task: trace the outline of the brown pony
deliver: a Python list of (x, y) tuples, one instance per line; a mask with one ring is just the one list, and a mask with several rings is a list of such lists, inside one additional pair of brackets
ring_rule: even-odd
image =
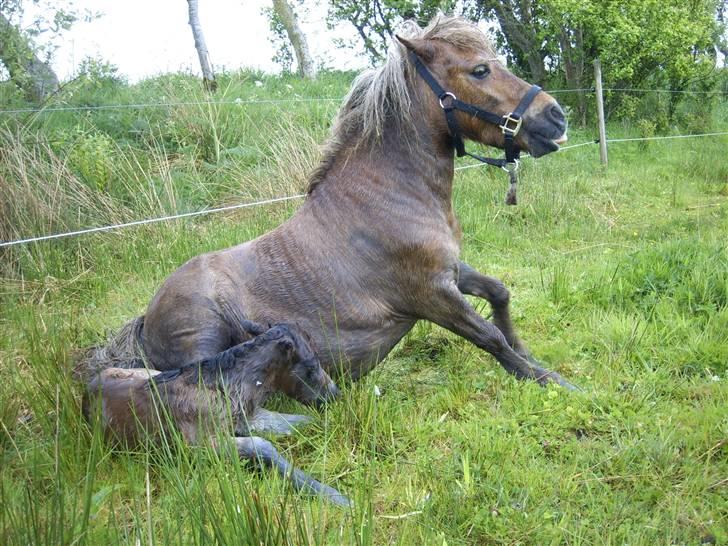
[[(454, 170), (453, 143), (439, 99), (414, 69), (410, 53), (414, 51), (442, 86), (465, 102), (501, 116), (513, 111), (531, 86), (505, 69), (485, 35), (474, 25), (460, 18), (439, 17), (423, 30), (413, 24), (391, 45), (387, 61), (379, 68), (357, 77), (334, 123), (319, 167), (311, 174), (308, 198), (294, 216), (276, 229), (256, 239), (193, 258), (169, 276), (150, 303), (145, 316), (131, 321), (109, 345), (91, 352), (84, 365), (92, 369), (107, 367), (110, 361), (131, 361), (142, 356), (154, 367), (163, 371), (218, 354), (246, 338), (239, 324), (246, 319), (264, 322), (295, 321), (312, 335), (324, 368), (334, 373), (339, 367), (356, 379), (382, 360), (418, 320), (429, 320), (461, 336), (493, 355), (506, 370), (518, 377), (572, 387), (557, 374), (540, 367), (516, 335), (509, 314), (509, 293), (501, 281), (479, 272), (459, 259), (461, 232), (451, 201)], [(566, 123), (562, 110), (552, 97), (541, 91), (525, 110), (515, 144), (536, 158), (556, 150), (565, 139)], [(463, 137), (488, 145), (504, 147), (504, 135), (500, 127), (463, 112), (454, 113)], [(485, 298), (493, 307), (493, 322), (483, 319), (465, 299), (465, 294)]]

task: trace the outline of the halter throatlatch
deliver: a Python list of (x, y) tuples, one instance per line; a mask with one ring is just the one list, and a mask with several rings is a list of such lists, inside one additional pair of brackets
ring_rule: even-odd
[[(447, 91), (442, 87), (422, 61), (414, 52), (410, 52), (411, 59), (418, 73), (438, 97), (439, 103), (445, 114), (449, 132), (458, 158), (466, 155), (486, 164), (502, 168), (509, 173), (510, 185), (506, 199), (506, 204), (515, 205), (517, 201), (516, 196), (517, 173), (519, 165), (520, 150), (513, 141), (521, 128), (524, 113), (541, 90), (539, 86), (533, 85), (520, 101), (515, 110), (502, 116), (489, 112), (471, 104), (461, 101), (451, 92)], [(466, 151), (463, 138), (455, 116), (455, 111), (460, 111), (487, 122), (497, 125), (501, 130), (504, 136), (505, 159), (488, 158)]]

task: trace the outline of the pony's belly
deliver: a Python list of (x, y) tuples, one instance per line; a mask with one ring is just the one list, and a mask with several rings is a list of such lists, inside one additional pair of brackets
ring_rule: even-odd
[(322, 341), (317, 341), (319, 359), (326, 370), (332, 377), (338, 377), (342, 375), (350, 375), (352, 379), (357, 379), (367, 373), (390, 353), (393, 348), (414, 325), (415, 320), (390, 321), (385, 327), (374, 329), (363, 329), (351, 330), (339, 329), (324, 335)]

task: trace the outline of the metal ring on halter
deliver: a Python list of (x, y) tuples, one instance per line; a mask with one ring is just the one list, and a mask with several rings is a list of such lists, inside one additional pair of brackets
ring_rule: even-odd
[[(457, 98), (453, 93), (449, 92), (444, 92), (443, 94), (438, 97), (439, 103), (439, 104), (443, 110), (447, 110), (448, 108), (444, 105), (443, 100), (448, 97), (453, 101), (457, 100)], [(452, 106), (450, 107), (449, 108), (452, 108)]]
[(520, 164), (518, 159), (516, 159), (511, 163), (509, 162), (504, 164), (501, 168), (507, 172), (512, 173), (518, 172)]

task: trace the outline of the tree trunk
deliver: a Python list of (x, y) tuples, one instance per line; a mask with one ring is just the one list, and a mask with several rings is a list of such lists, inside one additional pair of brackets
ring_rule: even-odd
[(22, 89), (28, 100), (39, 103), (58, 90), (59, 86), (59, 80), (49, 64), (40, 60), (36, 55), (31, 45), (18, 29), (0, 12), (0, 60), (7, 69), (12, 81)]
[(716, 20), (719, 23), (715, 38), (715, 44), (714, 44), (716, 51), (723, 55), (723, 67), (728, 69), (728, 28), (726, 28), (726, 19), (728, 19), (728, 0), (722, 0), (717, 3), (716, 10)]
[(523, 13), (517, 15), (513, 2), (496, 1), (487, 3), (486, 6), (492, 8), (500, 25), (501, 29), (510, 47), (520, 53), (521, 57), (528, 65), (530, 76), (529, 80), (534, 83), (543, 84), (546, 74), (544, 63), (545, 55), (528, 25), (531, 19), (530, 8), (530, 3), (526, 2), (520, 7)]
[[(567, 88), (576, 89), (580, 89), (585, 86), (584, 75), (584, 59), (585, 55), (583, 43), (583, 32), (581, 27), (577, 27), (571, 34), (568, 29), (564, 28), (559, 35), (559, 43), (561, 51), (561, 58), (567, 84)], [(577, 115), (580, 120), (582, 125), (586, 125), (586, 105), (585, 96), (583, 91), (575, 91), (575, 102)]]
[(311, 56), (306, 38), (299, 25), (295, 14), (287, 0), (273, 0), (273, 5), (274, 9), (285, 29), (295, 53), (298, 65), (298, 73), (305, 78), (312, 79), (316, 77), (316, 69), (315, 64)]
[(209, 91), (215, 92), (217, 85), (213, 70), (210, 62), (210, 58), (199, 19), (198, 4), (198, 0), (188, 0), (189, 14), (189, 24), (192, 30), (196, 50), (197, 50), (203, 77), (203, 83), (205, 88)]

